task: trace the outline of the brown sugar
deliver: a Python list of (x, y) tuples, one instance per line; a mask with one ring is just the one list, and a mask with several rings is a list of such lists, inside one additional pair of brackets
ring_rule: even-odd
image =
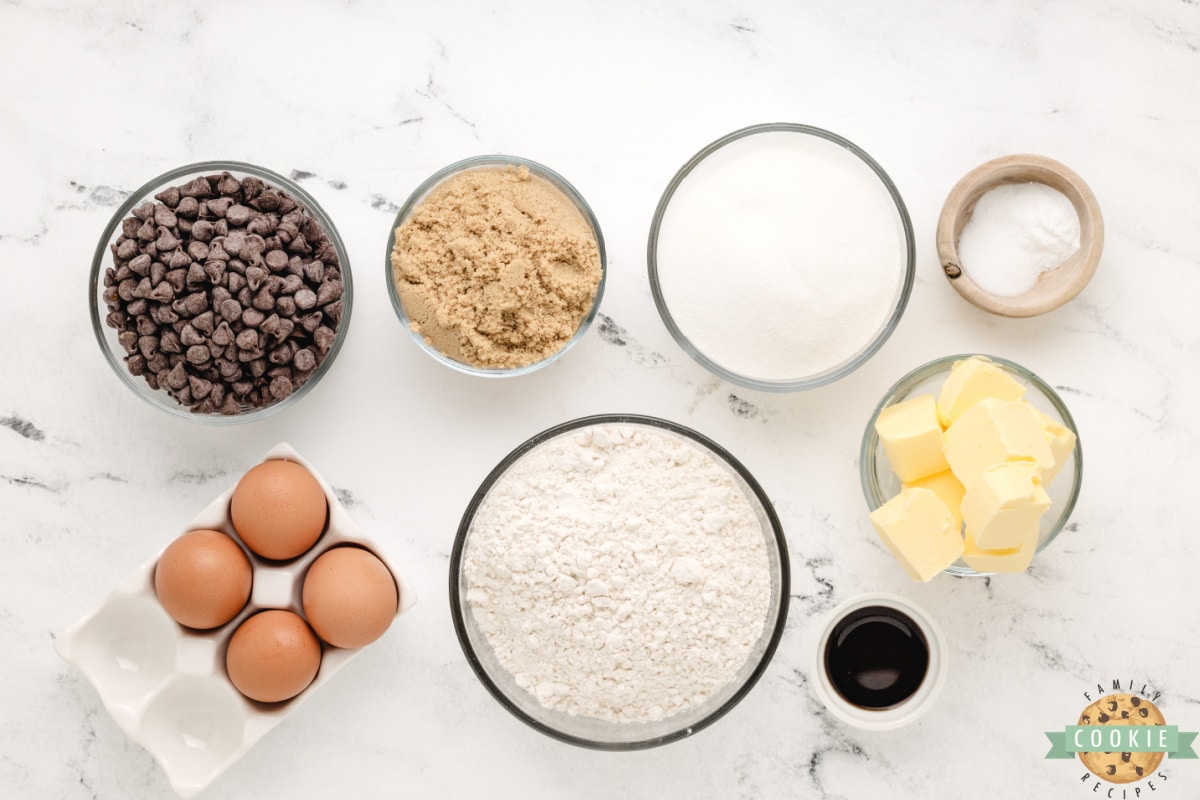
[(398, 294), (412, 327), (431, 346), (452, 359), (479, 368), (500, 369), (526, 366), (555, 354), (569, 342), (592, 307), (603, 274), (596, 234), (581, 212), (561, 190), (523, 167), (477, 167), (454, 175), (438, 185), (397, 229), (391, 261)]

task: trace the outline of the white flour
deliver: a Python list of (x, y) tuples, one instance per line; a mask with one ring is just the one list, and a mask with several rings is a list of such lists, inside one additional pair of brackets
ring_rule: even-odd
[(677, 187), (662, 218), (657, 245), (657, 268), (663, 297), (679, 329), (697, 349), (723, 368), (745, 377), (768, 381), (786, 381), (816, 376), (849, 361), (867, 347), (888, 321), (905, 277), (906, 241), (900, 215), (885, 185), (863, 160), (839, 145), (819, 137), (794, 131), (753, 134), (725, 145), (702, 161)]
[(478, 623), (502, 665), (547, 708), (614, 721), (652, 721), (702, 703), (736, 677), (763, 630), (772, 590), (762, 525), (748, 499), (724, 467), (696, 445), (667, 431), (642, 425), (600, 425), (573, 431), (540, 445), (517, 462), (496, 483), (475, 516), (464, 557), (467, 598)]
[(1070, 200), (1055, 188), (1036, 182), (1017, 184), (1005, 184), (987, 191), (976, 203), (973, 214), (960, 235), (958, 250), (960, 264), (975, 284), (985, 291), (998, 296), (1016, 296), (1034, 288), (1041, 273), (1058, 266), (1080, 247), (1080, 226), (1078, 216)]

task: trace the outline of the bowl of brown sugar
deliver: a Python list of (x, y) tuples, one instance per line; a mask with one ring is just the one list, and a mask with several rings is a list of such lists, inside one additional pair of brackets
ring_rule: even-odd
[(385, 269), (389, 294), (397, 316), (423, 350), (442, 363), (467, 374), (503, 377), (525, 374), (556, 361), (585, 334), (599, 308), (606, 276), (605, 248), (600, 228), (589, 206), (575, 188), (555, 172), (535, 162), (513, 156), (491, 155), (465, 159), (439, 170), (416, 189), (398, 213), (388, 241)]

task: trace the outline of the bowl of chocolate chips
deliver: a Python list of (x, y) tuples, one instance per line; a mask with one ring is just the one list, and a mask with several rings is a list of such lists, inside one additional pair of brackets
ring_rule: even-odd
[(102, 234), (92, 263), (89, 292), (93, 332), (116, 374), (141, 398), (170, 414), (204, 422), (243, 422), (269, 415), (299, 400), (329, 370), (345, 338), (351, 313), (352, 279), (344, 246), (330, 219), (313, 198), (293, 181), (261, 167), (239, 162), (206, 162), (179, 167), (150, 181), (124, 201)]

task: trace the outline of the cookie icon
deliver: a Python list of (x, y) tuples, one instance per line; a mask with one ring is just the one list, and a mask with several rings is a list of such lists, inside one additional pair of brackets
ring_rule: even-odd
[[(1153, 726), (1165, 726), (1165, 718), (1153, 703), (1138, 696), (1127, 694), (1110, 694), (1101, 698), (1084, 709), (1079, 718), (1078, 725), (1118, 726), (1122, 725)], [(1148, 776), (1159, 766), (1165, 754), (1161, 752), (1078, 752), (1081, 762), (1094, 774), (1111, 783), (1130, 783)]]

